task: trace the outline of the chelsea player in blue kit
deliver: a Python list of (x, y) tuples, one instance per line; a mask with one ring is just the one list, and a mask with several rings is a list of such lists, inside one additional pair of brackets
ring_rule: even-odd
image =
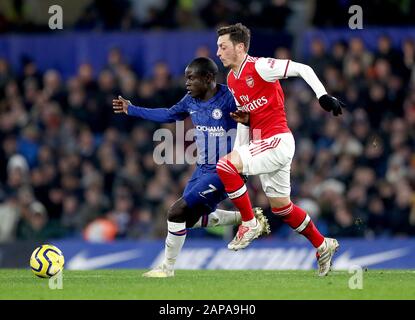
[[(190, 116), (195, 127), (195, 138), (198, 155), (197, 166), (181, 197), (169, 208), (167, 217), (168, 231), (165, 247), (165, 256), (162, 264), (144, 274), (145, 277), (167, 277), (174, 276), (174, 265), (178, 255), (184, 243), (188, 228), (217, 226), (218, 225), (235, 225), (241, 222), (240, 212), (216, 209), (217, 205), (227, 197), (224, 187), (216, 171), (217, 160), (232, 150), (236, 132), (236, 123), (240, 118), (236, 116), (236, 105), (233, 97), (227, 87), (216, 83), (216, 76), (218, 68), (214, 61), (208, 58), (195, 58), (185, 69), (186, 87), (188, 92), (180, 102), (170, 108), (157, 108), (153, 109), (134, 106), (131, 102), (120, 97), (113, 100), (114, 112), (118, 113), (123, 112), (130, 115), (158, 122), (171, 122), (183, 120)], [(254, 210), (263, 227), (263, 232), (268, 234), (269, 228), (267, 221), (259, 207)]]

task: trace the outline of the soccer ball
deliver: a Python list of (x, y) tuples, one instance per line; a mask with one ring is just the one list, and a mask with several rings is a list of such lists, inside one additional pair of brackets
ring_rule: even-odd
[(39, 277), (43, 278), (47, 278), (51, 277), (55, 275), (59, 272), (63, 270), (64, 264), (64, 257), (60, 249), (53, 245), (45, 244), (38, 247), (34, 250), (31, 256), (30, 261), (30, 266), (34, 274)]

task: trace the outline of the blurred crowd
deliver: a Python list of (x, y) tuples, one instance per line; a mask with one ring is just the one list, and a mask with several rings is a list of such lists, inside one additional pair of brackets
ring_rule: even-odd
[[(127, 31), (133, 30), (182, 29), (202, 29), (215, 27), (221, 24), (235, 23), (237, 21), (260, 27), (279, 29), (283, 29), (292, 12), (288, 5), (286, 0), (265, 1), (261, 0), (245, 0), (241, 1), (231, 0), (204, 0), (190, 1), (168, 0), (86, 0), (76, 13), (72, 13), (71, 22), (66, 24), (64, 29), (96, 31), (112, 31), (116, 30)], [(2, 12), (0, 7), (0, 32), (46, 32), (51, 31), (48, 27), (48, 18), (45, 14), (44, 22), (32, 20), (30, 11), (33, 11), (35, 5), (34, 0), (5, 0), (8, 5), (2, 5), (7, 9)], [(58, 0), (55, 4), (61, 5), (65, 12), (65, 5), (79, 6), (76, 4), (70, 4), (62, 0)]]
[(240, 1), (230, 0), (187, 1), (186, 1), (168, 0), (163, 2), (158, 6), (150, 5), (148, 8), (148, 14), (141, 20), (133, 20), (134, 15), (128, 15), (132, 21), (128, 26), (133, 26), (145, 29), (189, 29), (214, 28), (220, 25), (226, 25), (241, 22), (247, 25), (252, 25), (258, 28), (267, 28), (280, 30), (285, 28), (288, 20), (293, 12), (286, 0), (274, 0), (270, 1), (258, 0), (244, 0)]
[[(21, 74), (12, 70), (8, 61), (0, 58), (0, 242), (22, 239), (43, 239), (66, 237), (83, 237), (92, 241), (126, 238), (150, 239), (165, 237), (167, 208), (181, 195), (194, 167), (189, 165), (155, 165), (153, 158), (153, 132), (160, 127), (176, 130), (174, 124), (160, 124), (112, 113), (112, 99), (120, 94), (137, 105), (149, 107), (170, 107), (185, 94), (183, 78), (172, 78), (167, 63), (155, 63), (151, 78), (140, 78), (125, 61), (121, 51), (114, 47), (108, 54), (107, 65), (103, 70), (93, 70), (90, 64), (80, 64), (77, 74), (64, 81), (57, 70), (39, 71), (35, 62), (26, 57)], [(392, 48), (390, 39), (383, 35), (378, 40), (378, 50), (370, 53), (358, 37), (348, 43), (338, 42), (328, 49), (320, 39), (314, 39), (308, 64), (314, 69), (330, 93), (344, 101), (348, 108), (341, 117), (334, 117), (322, 110), (312, 91), (303, 80), (294, 78), (281, 81), (286, 97), (286, 107), (289, 125), (296, 137), (296, 153), (292, 166), (292, 198), (311, 215), (320, 229), (329, 236), (344, 237), (404, 236), (415, 235), (415, 47), (413, 39), (404, 41), (400, 48)], [(257, 177), (251, 177), (248, 182), (253, 204), (264, 208), (269, 216), (274, 236), (291, 238), (295, 234), (278, 219), (271, 216), (268, 204)], [(293, 58), (289, 48), (276, 48), (275, 58)], [(226, 200), (220, 207), (232, 208), (230, 201)], [(188, 118), (184, 128), (189, 129), (193, 126)]]
[[(225, 24), (240, 22), (258, 28), (269, 28), (275, 30), (286, 30), (291, 18), (293, 25), (304, 24), (321, 27), (331, 27), (335, 26), (346, 27), (350, 18), (349, 7), (353, 5), (360, 5), (363, 9), (365, 26), (394, 25), (412, 25), (415, 20), (415, 1), (347, 0), (335, 0), (330, 1), (320, 0), (298, 0), (294, 1), (280, 0), (110, 0), (84, 0), (82, 4), (61, 0), (53, 2), (63, 7), (65, 15), (74, 15), (64, 26), (64, 30), (115, 31), (171, 29), (197, 29), (212, 28)], [(41, 19), (33, 19), (34, 12), (38, 9), (37, 0), (3, 0), (4, 4), (0, 8), (0, 32), (52, 32), (48, 27), (49, 15), (38, 13)], [(70, 6), (80, 6), (80, 10), (71, 11), (64, 9)]]

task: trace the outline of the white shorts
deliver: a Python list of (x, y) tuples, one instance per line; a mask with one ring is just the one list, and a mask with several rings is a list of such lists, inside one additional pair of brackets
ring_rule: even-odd
[(278, 134), (263, 140), (252, 141), (247, 145), (239, 146), (234, 149), (238, 152), (242, 160), (243, 166), (243, 174), (248, 175), (259, 175), (262, 187), (267, 197), (283, 197), (290, 196), (291, 189), (290, 184), (290, 176), (291, 164), (295, 150), (295, 141), (291, 132)]

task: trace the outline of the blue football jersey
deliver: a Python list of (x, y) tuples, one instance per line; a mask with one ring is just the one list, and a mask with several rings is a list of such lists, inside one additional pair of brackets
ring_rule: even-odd
[(234, 140), (235, 140), (237, 123), (230, 117), (230, 112), (236, 111), (236, 106), (235, 101), (231, 93), (225, 85), (218, 85), (218, 91), (212, 98), (207, 101), (203, 101), (193, 98), (187, 94), (176, 104), (170, 108), (160, 108), (152, 109), (133, 106), (129, 105), (128, 110), (128, 114), (159, 122), (171, 122), (185, 119), (190, 116), (195, 128), (195, 140), (197, 147), (197, 164), (202, 169), (208, 171), (215, 171), (218, 159), (232, 151)]

